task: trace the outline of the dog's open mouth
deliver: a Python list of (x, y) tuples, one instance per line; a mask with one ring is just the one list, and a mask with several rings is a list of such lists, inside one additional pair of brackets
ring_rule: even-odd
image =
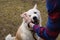
[(34, 22), (32, 21), (30, 21), (34, 24), (38, 25), (39, 24), (39, 20), (34, 20)]
[[(39, 25), (39, 19), (37, 17), (33, 17), (33, 20), (31, 20), (32, 23), (36, 25)], [(28, 24), (29, 29), (30, 27), (30, 25)]]
[[(39, 23), (39, 21), (37, 17), (35, 17), (37, 16), (33, 17), (33, 19), (32, 23), (36, 24), (37, 26)], [(34, 21), (34, 22), (33, 23), (33, 21)]]
[[(35, 22), (31, 21), (31, 22), (36, 25), (39, 25), (39, 20), (38, 19), (36, 20), (33, 21)], [(30, 29), (29, 23), (28, 26)]]

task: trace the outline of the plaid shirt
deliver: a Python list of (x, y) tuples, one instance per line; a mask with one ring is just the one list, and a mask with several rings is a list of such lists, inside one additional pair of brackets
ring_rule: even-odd
[(59, 9), (60, 9), (60, 0), (46, 0), (46, 3), (47, 11), (50, 12), (54, 11), (56, 8)]
[(46, 0), (46, 3), (48, 12), (48, 16), (47, 27), (48, 28), (52, 31), (53, 31), (56, 30), (54, 31), (58, 30), (56, 31), (60, 30), (60, 20), (59, 22), (60, 18), (60, 0)]
[(46, 26), (47, 27), (40, 27), (39, 25), (35, 25), (34, 24), (33, 29), (37, 34), (37, 35), (46, 40), (56, 40), (56, 38), (58, 35), (60, 31), (60, 0), (46, 0), (46, 4), (48, 13), (48, 20)]

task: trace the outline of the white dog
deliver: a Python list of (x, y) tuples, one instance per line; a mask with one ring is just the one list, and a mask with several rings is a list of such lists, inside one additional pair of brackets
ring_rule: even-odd
[[(24, 19), (23, 20), (23, 21), (20, 27), (19, 27), (15, 37), (11, 37), (10, 33), (5, 39), (6, 40), (11, 40), (9, 39), (14, 40), (12, 39), (17, 40), (35, 40), (32, 34), (32, 33), (29, 28), (27, 23), (26, 23)], [(37, 5), (34, 6), (34, 7), (26, 12), (27, 14), (28, 16), (29, 14), (29, 18), (30, 17), (32, 22), (35, 24), (40, 24), (41, 27), (41, 17), (40, 12), (37, 8)]]

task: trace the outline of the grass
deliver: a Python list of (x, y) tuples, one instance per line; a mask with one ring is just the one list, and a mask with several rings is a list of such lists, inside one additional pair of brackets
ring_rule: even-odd
[[(41, 12), (42, 18), (42, 23), (44, 27), (46, 24), (47, 18), (47, 14), (45, 4), (46, 3), (41, 0), (0, 0), (0, 40), (4, 40), (5, 36), (10, 33), (11, 34), (14, 36), (15, 36), (16, 32), (22, 21), (22, 17), (21, 19), (20, 14), (32, 8), (36, 2), (38, 4), (38, 8)], [(58, 38), (57, 40), (59, 40)]]

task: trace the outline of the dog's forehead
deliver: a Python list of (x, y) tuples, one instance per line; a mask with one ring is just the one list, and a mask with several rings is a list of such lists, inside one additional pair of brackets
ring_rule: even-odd
[(40, 13), (38, 9), (31, 9), (27, 11), (27, 14), (34, 14), (35, 11), (37, 14)]

